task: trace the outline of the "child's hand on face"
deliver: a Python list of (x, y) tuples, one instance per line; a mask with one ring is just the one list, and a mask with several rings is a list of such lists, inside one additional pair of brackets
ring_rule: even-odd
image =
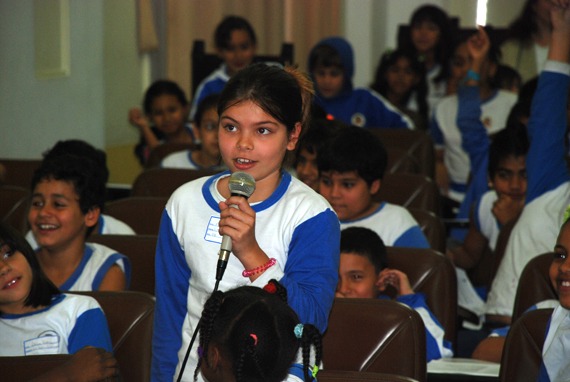
[(255, 237), (255, 221), (256, 219), (255, 212), (244, 197), (238, 196), (233, 196), (228, 199), (219, 203), (219, 206), (221, 211), (219, 225), (219, 231), (220, 235), (228, 235), (232, 240), (232, 252), (243, 264), (248, 254), (253, 254), (259, 247)]
[(129, 111), (128, 117), (129, 123), (130, 123), (134, 126), (140, 128), (148, 127), (148, 121), (145, 116), (141, 109), (137, 108), (131, 108)]
[(509, 195), (503, 194), (499, 194), (497, 199), (494, 203), (492, 208), (492, 212), (501, 225), (505, 225), (518, 217), (524, 207), (525, 199), (512, 199)]
[(570, 0), (551, 0), (552, 5), (551, 10), (551, 20), (554, 30), (565, 30), (570, 32)]
[(477, 63), (479, 64), (482, 63), (489, 51), (490, 47), (490, 41), (488, 35), (483, 27), (479, 26), (477, 32), (467, 40), (467, 47), (469, 54), (472, 59), (474, 64)]
[(411, 286), (408, 278), (406, 274), (398, 270), (388, 268), (384, 268), (380, 273), (379, 278), (377, 282), (377, 286), (380, 292), (384, 292), (388, 287), (393, 287), (397, 292), (397, 296), (413, 294), (414, 292)]

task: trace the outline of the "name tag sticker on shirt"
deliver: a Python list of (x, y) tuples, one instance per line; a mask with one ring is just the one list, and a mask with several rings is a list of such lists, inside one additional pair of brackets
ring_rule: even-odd
[(24, 353), (26, 356), (30, 355), (53, 354), (59, 354), (59, 347), (60, 337), (56, 332), (52, 331), (48, 331), (43, 333), (38, 337), (24, 341)]
[(222, 236), (219, 233), (219, 224), (220, 218), (215, 216), (212, 216), (209, 221), (206, 230), (204, 238), (207, 242), (208, 241), (216, 243), (221, 244), (222, 240)]

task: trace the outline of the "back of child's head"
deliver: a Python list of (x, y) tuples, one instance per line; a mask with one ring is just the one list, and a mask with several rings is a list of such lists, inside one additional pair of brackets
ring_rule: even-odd
[(197, 128), (201, 127), (202, 120), (204, 113), (211, 109), (213, 109), (217, 111), (217, 107), (220, 95), (218, 93), (212, 94), (207, 96), (202, 99), (198, 105), (194, 118)]
[(340, 254), (347, 253), (356, 254), (367, 258), (374, 266), (376, 273), (378, 273), (387, 266), (387, 253), (385, 245), (379, 235), (370, 229), (363, 227), (349, 227), (341, 231), (340, 250)]
[(168, 80), (157, 80), (146, 90), (143, 102), (143, 107), (145, 114), (150, 115), (152, 114), (152, 109), (154, 100), (159, 97), (165, 95), (170, 95), (176, 97), (182, 106), (187, 106), (188, 102), (185, 93), (179, 86), (176, 82)]
[(382, 180), (388, 161), (386, 149), (378, 137), (366, 129), (353, 126), (349, 126), (339, 130), (325, 147), (324, 146), (317, 158), (319, 173), (332, 171), (333, 172), (345, 173), (354, 171), (370, 185), (376, 180)]
[(521, 123), (526, 124), (530, 117), (532, 102), (538, 83), (538, 77), (536, 77), (524, 83), (519, 91), (517, 103), (512, 107), (507, 120), (507, 126), (514, 125)]
[(53, 296), (60, 293), (59, 289), (49, 280), (42, 270), (38, 261), (35, 253), (31, 246), (20, 232), (4, 223), (0, 223), (0, 251), (2, 254), (6, 252), (20, 252), (26, 259), (32, 271), (32, 280), (30, 292), (24, 302), (25, 306), (37, 307), (49, 305)]
[(510, 66), (503, 64), (499, 64), (495, 75), (493, 78), (493, 88), (496, 88), (510, 91), (518, 93), (522, 85), (522, 78), (519, 72), (515, 69)]
[(294, 131), (295, 125), (300, 122), (302, 126), (306, 127), (314, 92), (312, 83), (306, 75), (297, 69), (290, 67), (281, 68), (277, 66), (258, 63), (248, 66), (230, 78), (220, 95), (218, 106), (218, 115), (222, 115), (226, 109), (244, 101), (252, 101), (266, 113), (285, 125), (289, 133)]
[(303, 359), (305, 374), (307, 376), (309, 365), (309, 354), (311, 345), (315, 345), (317, 365), (321, 358), (321, 337), (317, 329), (312, 325), (301, 325), (297, 315), (287, 303), (286, 289), (273, 279), (264, 289), (251, 286), (242, 286), (226, 292), (215, 291), (205, 303), (200, 324), (199, 354), (200, 358), (195, 373), (195, 380), (203, 361), (208, 362), (208, 347), (213, 344), (221, 348), (223, 354), (227, 354), (237, 382), (267, 382), (284, 380), (300, 346), (303, 350)]
[(345, 124), (337, 120), (332, 120), (320, 118), (312, 118), (309, 127), (298, 143), (296, 153), (298, 154), (303, 149), (312, 154), (316, 155), (327, 145), (329, 141), (339, 129), (347, 126)]
[(44, 160), (50, 160), (61, 155), (71, 155), (83, 158), (91, 159), (98, 167), (102, 173), (105, 183), (107, 183), (109, 178), (109, 172), (106, 159), (106, 153), (102, 150), (96, 148), (90, 144), (82, 140), (74, 139), (59, 141), (50, 149), (43, 154)]
[(97, 207), (102, 211), (105, 203), (106, 185), (104, 177), (97, 164), (92, 160), (86, 157), (80, 157), (68, 154), (64, 154), (52, 158), (48, 160), (43, 160), (41, 165), (33, 174), (31, 187), (33, 191), (41, 181), (54, 180), (68, 182), (72, 184), (79, 199), (79, 206), (82, 213), (85, 214), (91, 209)]
[(526, 156), (529, 148), (529, 141), (526, 126), (521, 123), (517, 123), (508, 126), (497, 133), (493, 135), (489, 151), (488, 173), (490, 178), (493, 179), (497, 172), (502, 161), (503, 161), (509, 157), (517, 157)]
[(236, 30), (242, 30), (247, 32), (252, 43), (255, 45), (257, 44), (256, 35), (252, 26), (245, 18), (237, 16), (231, 15), (223, 19), (217, 27), (214, 34), (214, 39), (216, 48), (221, 49), (228, 49), (231, 38), (232, 32)]
[(329, 37), (320, 41), (311, 49), (308, 60), (308, 69), (312, 74), (318, 67), (329, 68), (337, 68), (342, 70), (347, 80), (351, 79), (354, 73), (354, 55), (352, 47), (348, 41), (341, 37)]

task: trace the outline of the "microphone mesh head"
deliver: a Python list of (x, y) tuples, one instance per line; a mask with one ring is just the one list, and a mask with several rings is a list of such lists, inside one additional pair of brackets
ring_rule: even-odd
[(242, 172), (235, 172), (231, 174), (229, 181), (229, 189), (232, 195), (238, 195), (248, 198), (252, 195), (255, 190), (255, 179), (249, 174)]

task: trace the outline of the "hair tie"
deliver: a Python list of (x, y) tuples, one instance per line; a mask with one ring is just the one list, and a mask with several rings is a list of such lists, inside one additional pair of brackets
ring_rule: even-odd
[(300, 323), (295, 326), (294, 331), (296, 338), (301, 339), (303, 334), (303, 330), (304, 328), (303, 324)]
[(311, 370), (312, 375), (313, 379), (316, 379), (316, 376), (319, 370), (319, 367), (316, 365), (314, 365)]
[(203, 358), (203, 352), (204, 354), (203, 347), (201, 346), (199, 346), (197, 350), (197, 351), (199, 358)]
[(263, 289), (267, 292), (271, 294), (275, 294), (277, 290), (277, 288), (274, 283), (270, 282), (264, 286)]
[(565, 210), (563, 218), (563, 224), (567, 222), (570, 217), (570, 205), (568, 205)]
[(256, 334), (250, 333), (249, 335), (252, 339), (253, 337), (254, 342), (254, 346), (256, 346), (258, 342), (258, 339)]

